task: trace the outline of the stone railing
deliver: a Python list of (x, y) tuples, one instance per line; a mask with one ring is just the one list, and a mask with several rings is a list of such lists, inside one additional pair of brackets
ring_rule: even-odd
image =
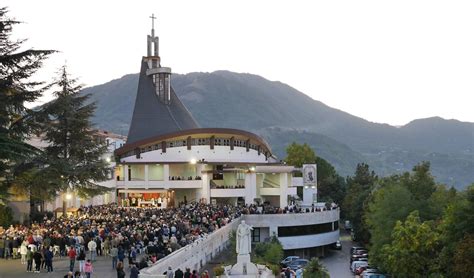
[(198, 270), (200, 269), (208, 262), (222, 251), (229, 243), (229, 237), (232, 231), (235, 230), (240, 222), (240, 218), (236, 218), (230, 223), (214, 232), (180, 249), (161, 259), (151, 266), (140, 271), (139, 278), (162, 278), (167, 277), (163, 274), (170, 266), (174, 271), (179, 268), (184, 271), (187, 268)]

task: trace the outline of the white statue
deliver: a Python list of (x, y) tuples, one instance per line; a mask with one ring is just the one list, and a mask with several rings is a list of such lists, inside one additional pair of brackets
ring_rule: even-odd
[(251, 230), (253, 230), (252, 226), (247, 225), (244, 220), (242, 220), (237, 229), (236, 234), (236, 253), (239, 255), (246, 255), (250, 254), (251, 250)]

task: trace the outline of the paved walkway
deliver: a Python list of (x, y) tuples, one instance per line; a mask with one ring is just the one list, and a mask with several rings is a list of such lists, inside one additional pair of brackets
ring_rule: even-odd
[(338, 278), (353, 278), (354, 276), (349, 268), (350, 256), (350, 250), (354, 243), (351, 239), (350, 236), (341, 230), (341, 236), (340, 238), (342, 246), (342, 250), (330, 250), (328, 254), (323, 258), (320, 259), (321, 263), (327, 268), (329, 272), (331, 277)]
[[(20, 259), (8, 260), (0, 259), (0, 278), (14, 278), (27, 277), (50, 278), (62, 278), (69, 270), (69, 259), (62, 257), (64, 258), (54, 258), (53, 265), (54, 272), (48, 274), (45, 269), (41, 269), (41, 273), (30, 273), (26, 272), (26, 265), (21, 265)], [(98, 256), (96, 262), (93, 263), (93, 271), (92, 277), (109, 278), (117, 278), (116, 271), (112, 267), (111, 257)], [(126, 257), (125, 262), (125, 267), (126, 277), (129, 277), (129, 271), (128, 260)], [(75, 271), (79, 269), (79, 264), (76, 260)]]

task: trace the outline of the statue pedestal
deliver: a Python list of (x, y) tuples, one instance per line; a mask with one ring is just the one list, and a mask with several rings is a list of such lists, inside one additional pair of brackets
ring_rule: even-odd
[(257, 277), (255, 276), (259, 273), (258, 272), (257, 266), (250, 261), (250, 254), (245, 254), (247, 255), (238, 255), (237, 260), (237, 264), (233, 265), (230, 271), (232, 275), (232, 276), (237, 275), (240, 277), (246, 277), (245, 275), (251, 275), (247, 277)]
[(244, 255), (240, 254), (237, 258), (237, 263), (230, 267), (226, 267), (226, 277), (239, 278), (267, 278), (274, 277), (269, 269), (262, 265), (256, 265), (250, 261), (250, 254), (246, 254)]

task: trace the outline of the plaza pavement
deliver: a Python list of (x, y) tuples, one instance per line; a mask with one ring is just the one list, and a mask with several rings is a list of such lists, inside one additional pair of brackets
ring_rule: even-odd
[[(54, 272), (50, 273), (46, 273), (46, 269), (42, 269), (40, 273), (32, 273), (26, 272), (26, 265), (21, 265), (20, 259), (11, 260), (0, 259), (0, 278), (21, 278), (25, 277), (38, 278), (61, 278), (69, 272), (69, 259), (65, 257), (59, 258), (55, 257), (53, 261), (53, 266)], [(96, 261), (93, 264), (93, 273), (91, 277), (96, 278), (115, 278), (117, 277), (115, 269), (112, 269), (112, 257), (98, 256)], [(130, 274), (127, 257), (124, 262), (125, 266), (124, 268), (127, 278)], [(76, 260), (75, 267), (75, 271), (79, 269), (79, 264)]]

